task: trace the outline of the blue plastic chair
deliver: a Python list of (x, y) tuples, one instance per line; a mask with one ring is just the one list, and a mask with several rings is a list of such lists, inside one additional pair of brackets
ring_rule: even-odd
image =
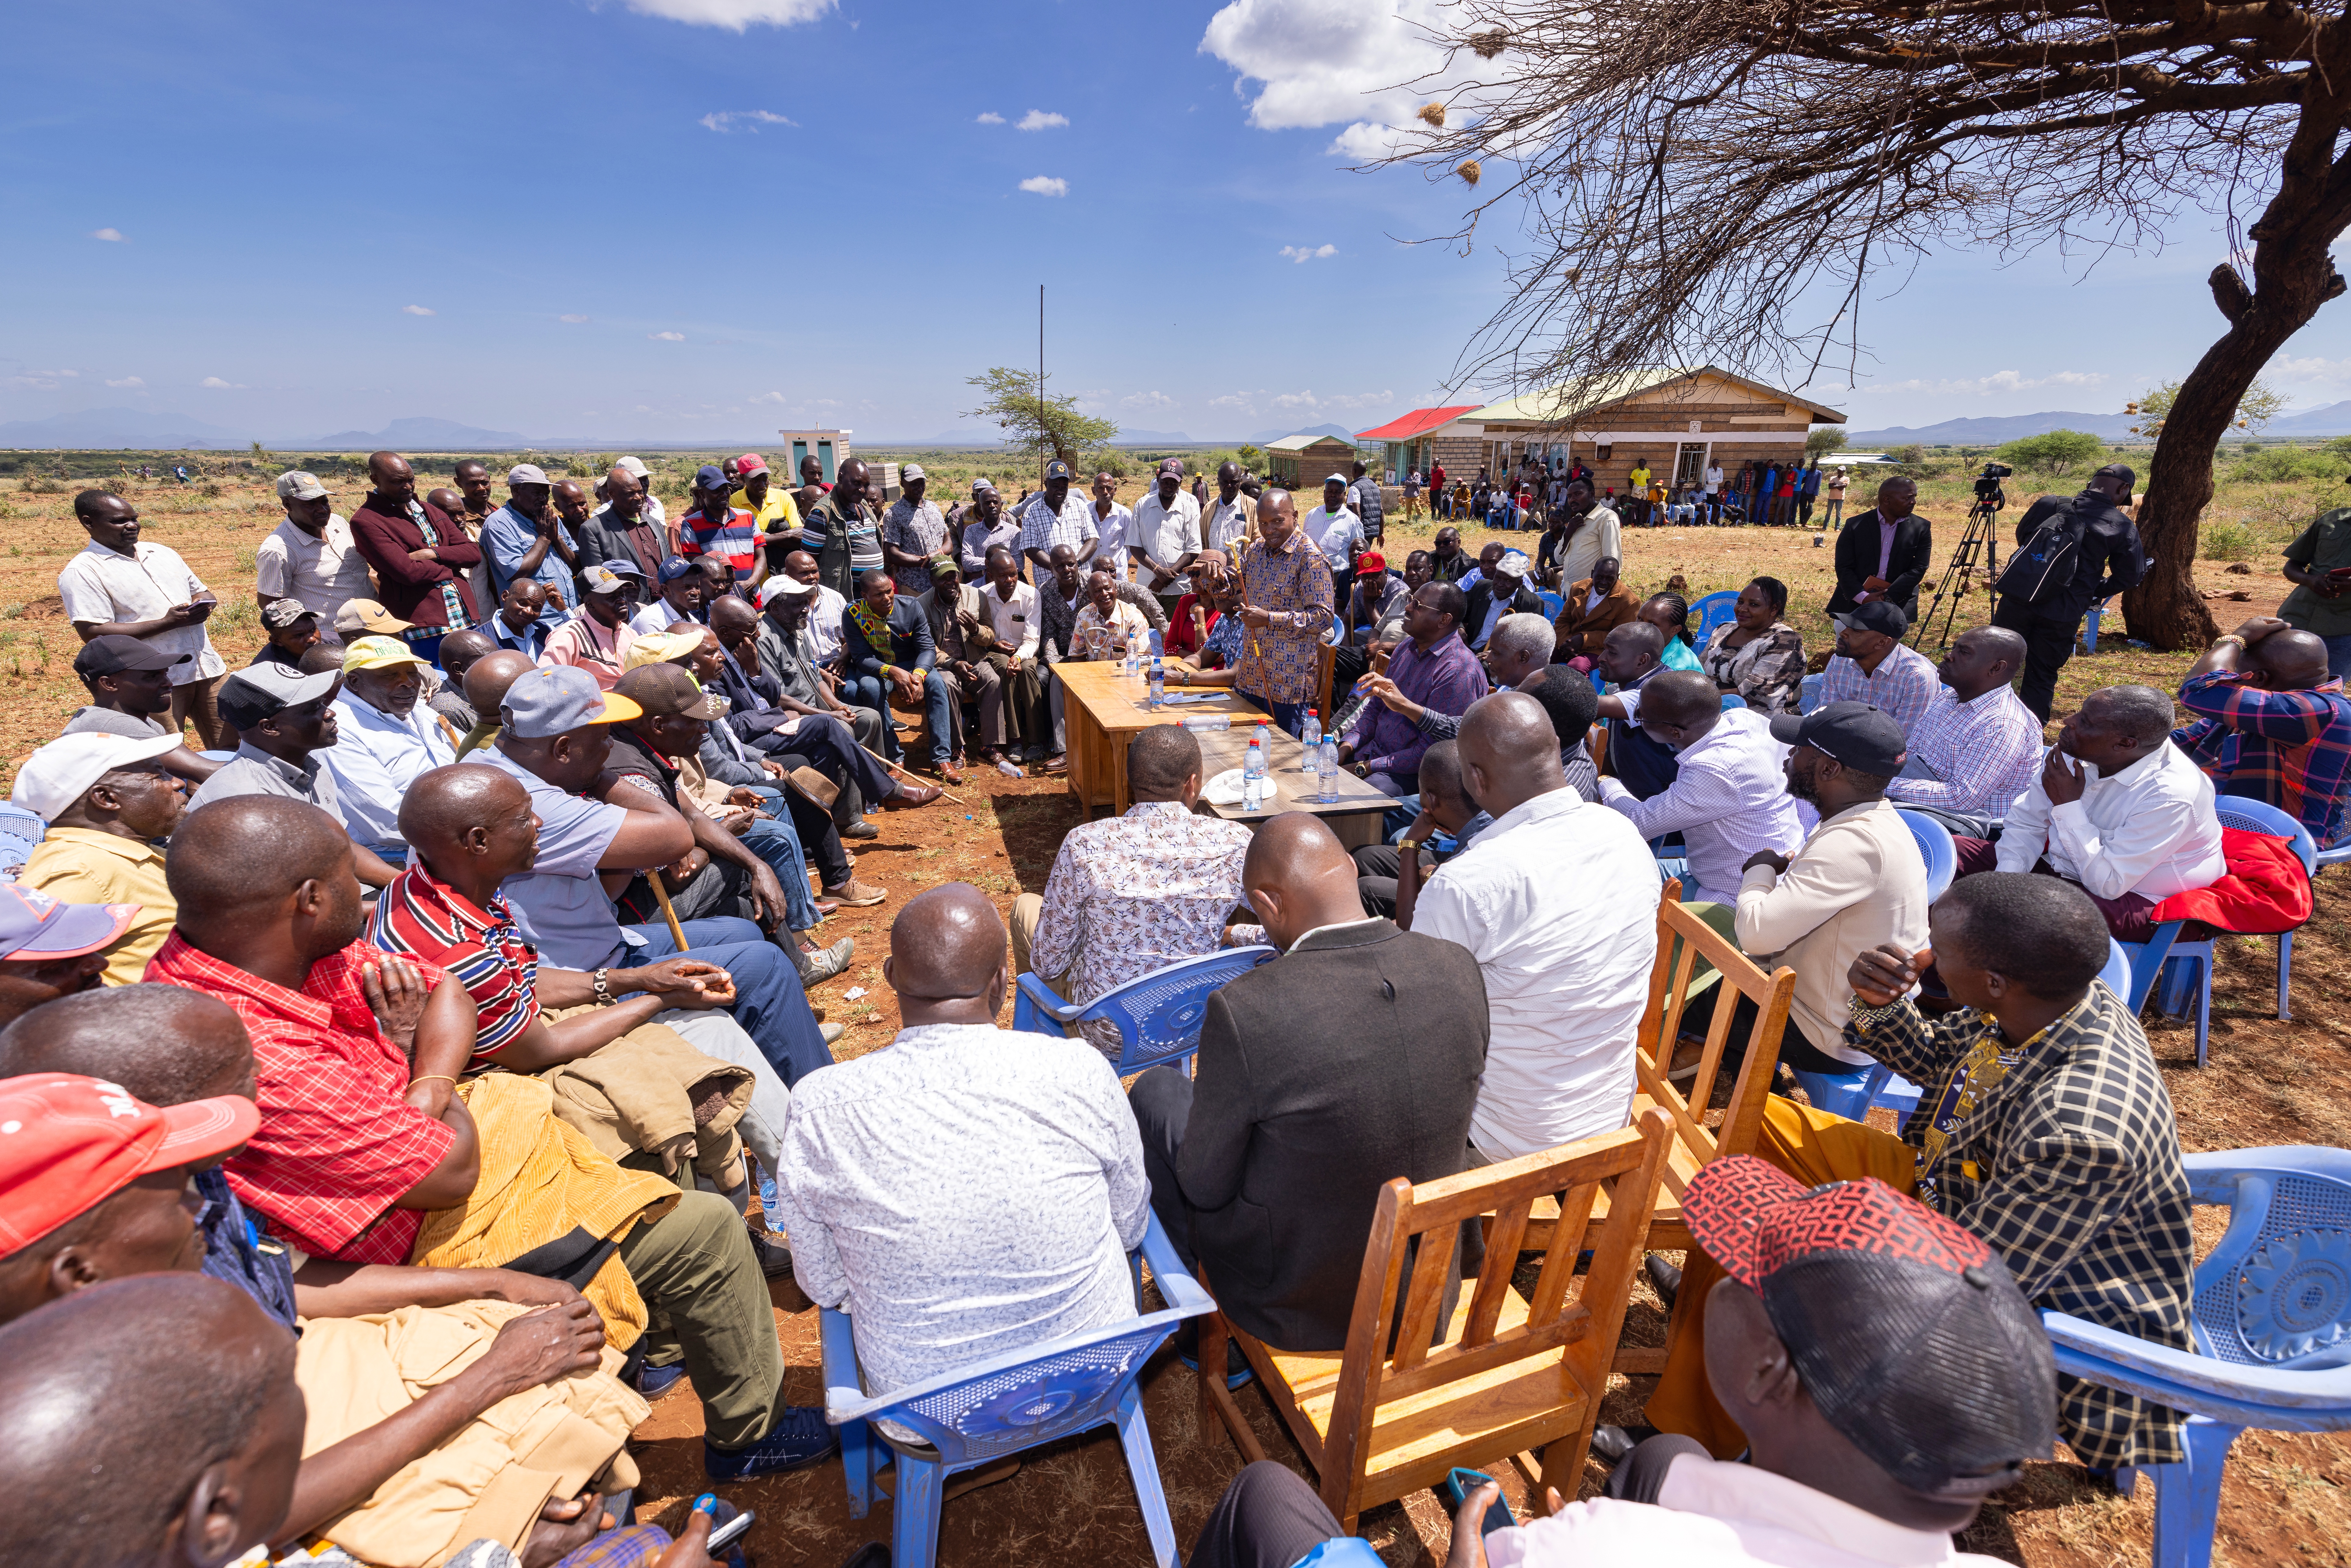
[(1067, 1003), (1033, 973), (1019, 977), (1013, 1027), (1020, 1031), (1074, 1036), (1080, 1024), (1107, 1020), (1116, 1025), (1123, 1044), (1115, 1070), (1122, 1077), (1181, 1058), (1187, 1075), (1203, 1023), (1207, 997), (1228, 981), (1279, 956), (1275, 947), (1259, 945), (1183, 959), (1130, 980), (1085, 1005)]
[(1801, 678), (1798, 708), (1799, 714), (1809, 714), (1820, 706), (1822, 691), (1825, 677), (1824, 674), (1808, 674)]
[(1915, 811), (1897, 808), (1897, 812), (1912, 833), (1926, 864), (1929, 903), (1938, 900), (1949, 888), (1957, 873), (1955, 842), (1949, 830), (1938, 821)]
[[(1159, 1568), (1177, 1568), (1176, 1543), (1137, 1385), (1144, 1364), (1185, 1320), (1213, 1312), (1215, 1304), (1180, 1263), (1155, 1214), (1150, 1219), (1140, 1250), (1166, 1307), (1126, 1320), (970, 1364), (910, 1387), (870, 1397), (862, 1386), (850, 1314), (826, 1308), (819, 1315), (827, 1421), (839, 1427), (852, 1518), (865, 1518), (878, 1494), (878, 1472), (894, 1461), (891, 1562), (902, 1568), (929, 1568), (934, 1561), (946, 1480), (955, 1474), (1103, 1425), (1117, 1426)], [(883, 1420), (919, 1435), (912, 1442), (882, 1430)]]
[[(2306, 874), (2314, 878), (2321, 859), (2314, 838), (2298, 820), (2265, 802), (2241, 797), (2220, 796), (2216, 800), (2216, 814), (2223, 826), (2291, 840)], [(2288, 993), (2294, 933), (2290, 931), (2278, 935), (2277, 991), (2278, 1019), (2290, 1022)]]
[(1733, 621), (1738, 591), (1721, 591), (1702, 597), (1689, 606), (1688, 628), (1695, 645), (1703, 650), (1718, 627)]
[(1561, 592), (1538, 589), (1537, 595), (1543, 604), (1546, 616), (1555, 622), (1564, 610), (1566, 601)]
[(2095, 654), (2101, 617), (2108, 601), (2103, 599), (2093, 601), (2087, 608), (2081, 631), (2081, 639), (2087, 653)]
[(2194, 1203), (2231, 1207), (2229, 1230), (2193, 1278), (2192, 1353), (2158, 1346), (2061, 1312), (2043, 1312), (2058, 1370), (2187, 1413), (2185, 1462), (2148, 1468), (2158, 1488), (2153, 1550), (2155, 1568), (2209, 1568), (2227, 1450), (2242, 1428), (2316, 1433), (2351, 1428), (2351, 1153), (2329, 1147), (2274, 1146), (2188, 1155), (2184, 1162)]
[(1724, 712), (1736, 708), (1742, 709), (1747, 706), (1742, 696), (1735, 693), (1726, 693), (1721, 695), (1720, 707)]
[(0, 802), (0, 871), (12, 879), (45, 836), (47, 822), (38, 814), (12, 803)]

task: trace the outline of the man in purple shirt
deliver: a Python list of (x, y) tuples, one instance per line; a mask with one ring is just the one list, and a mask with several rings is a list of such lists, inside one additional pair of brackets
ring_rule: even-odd
[[(1407, 638), (1391, 653), (1386, 674), (1401, 694), (1423, 709), (1458, 716), (1489, 692), (1489, 683), (1478, 658), (1460, 636), (1467, 603), (1458, 586), (1432, 580), (1415, 591), (1402, 622)], [(1339, 748), (1339, 760), (1383, 792), (1398, 799), (1416, 793), (1419, 762), (1431, 739), (1417, 725), (1379, 703), (1369, 703)]]

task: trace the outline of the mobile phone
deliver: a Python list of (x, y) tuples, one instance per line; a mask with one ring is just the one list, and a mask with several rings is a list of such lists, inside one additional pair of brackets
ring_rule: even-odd
[(2338, 580), (2351, 578), (2351, 567), (2336, 567), (2329, 570), (2328, 576)]
[(712, 1530), (704, 1548), (705, 1554), (715, 1556), (722, 1552), (745, 1535), (758, 1516), (752, 1511), (744, 1511), (737, 1513), (726, 1523)]
[[(1466, 1499), (1492, 1479), (1486, 1472), (1458, 1467), (1451, 1469), (1437, 1490), (1446, 1501), (1448, 1513), (1457, 1514)], [(1480, 1530), (1481, 1538), (1497, 1531), (1513, 1528), (1515, 1521), (1506, 1501), (1499, 1493), (1486, 1512)]]

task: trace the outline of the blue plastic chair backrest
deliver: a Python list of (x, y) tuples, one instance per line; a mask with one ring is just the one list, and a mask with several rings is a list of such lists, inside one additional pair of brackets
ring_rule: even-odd
[(1898, 813), (1911, 831), (1926, 863), (1930, 902), (1939, 898), (1949, 887), (1957, 870), (1956, 847), (1949, 831), (1934, 819), (1906, 810), (1898, 810)]
[(2216, 815), (2223, 826), (2291, 840), (2307, 874), (2314, 874), (2318, 854), (2314, 838), (2300, 821), (2274, 806), (2250, 798), (2221, 795), (2215, 800)]
[(1543, 604), (1545, 614), (1555, 621), (1563, 612), (1565, 602), (1563, 595), (1556, 591), (1546, 590), (1537, 590), (1537, 595)]
[(913, 1428), (953, 1463), (1017, 1452), (1103, 1423), (1134, 1369), (1166, 1340), (1168, 1327), (1143, 1328), (1030, 1361), (1019, 1366), (944, 1389), (892, 1410), (888, 1418)]
[(2231, 1227), (2195, 1275), (2192, 1311), (2198, 1350), (2222, 1362), (2274, 1368), (2341, 1365), (2351, 1336), (2351, 1157), (2339, 1149), (2277, 1147), (2191, 1157), (2237, 1166)]
[(1733, 620), (1738, 593), (1731, 591), (1723, 591), (1703, 596), (1689, 607), (1688, 627), (1695, 647), (1705, 649), (1716, 628)]
[(2110, 936), (2109, 958), (2099, 977), (2117, 998), (2127, 999), (2130, 994), (2132, 970), (2127, 952), (2119, 943)]
[(1280, 955), (1269, 946), (1254, 946), (1185, 959), (1137, 977), (1102, 995), (1081, 1014), (1076, 1022), (1110, 1021), (1119, 1030), (1123, 1043), (1118, 1071), (1123, 1075), (1196, 1049), (1209, 996), (1222, 986)]
[(1808, 674), (1802, 677), (1797, 708), (1800, 714), (1810, 714), (1819, 706), (1821, 692), (1824, 685), (1825, 674)]
[(41, 842), (46, 833), (46, 821), (37, 814), (11, 803), (0, 803), (0, 870), (13, 871), (22, 866), (34, 848)]
[(1743, 708), (1747, 706), (1742, 697), (1734, 693), (1727, 693), (1721, 696), (1720, 706), (1725, 712), (1736, 708)]

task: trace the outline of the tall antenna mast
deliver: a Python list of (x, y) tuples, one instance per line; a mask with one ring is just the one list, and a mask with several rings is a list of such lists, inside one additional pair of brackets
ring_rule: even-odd
[(1044, 454), (1048, 433), (1046, 422), (1044, 353), (1044, 319), (1045, 286), (1040, 283), (1039, 307), (1039, 372), (1037, 392), (1040, 415), (1039, 486), (1040, 491), (1043, 485)]

